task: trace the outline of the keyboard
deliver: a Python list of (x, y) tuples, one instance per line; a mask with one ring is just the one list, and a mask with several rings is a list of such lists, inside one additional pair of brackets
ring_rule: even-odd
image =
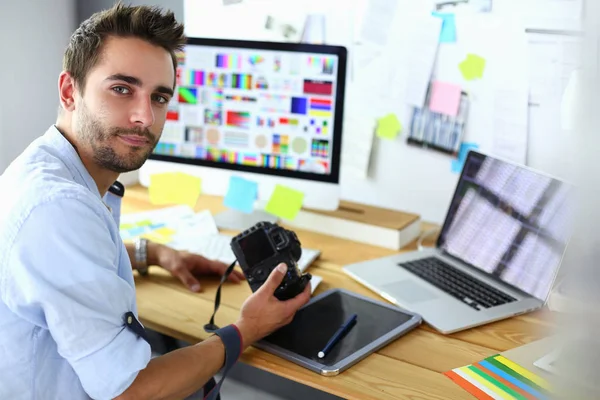
[[(190, 242), (183, 246), (178, 246), (178, 250), (184, 250), (198, 254), (199, 254), (209, 259), (217, 260), (227, 264), (230, 264), (235, 261), (235, 257), (231, 249), (230, 244), (232, 237), (227, 235), (219, 234), (215, 235), (205, 236), (200, 239)], [(320, 250), (302, 248), (302, 254), (298, 264), (299, 269), (304, 272), (320, 254)]]
[(485, 283), (480, 281), (447, 263), (435, 257), (431, 257), (413, 261), (397, 264), (443, 291), (478, 311), (498, 306), (516, 301), (516, 299)]

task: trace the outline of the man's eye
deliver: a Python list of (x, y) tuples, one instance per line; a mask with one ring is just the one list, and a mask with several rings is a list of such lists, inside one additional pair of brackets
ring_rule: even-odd
[(115, 86), (117, 87), (113, 87), (112, 90), (120, 94), (128, 94), (130, 93), (129, 89), (123, 86)]
[(160, 104), (167, 104), (169, 101), (169, 99), (163, 96), (157, 95), (155, 95), (154, 98), (154, 100), (158, 102)]

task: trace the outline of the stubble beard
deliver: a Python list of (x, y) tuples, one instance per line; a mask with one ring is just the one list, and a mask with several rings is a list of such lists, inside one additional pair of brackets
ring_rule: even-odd
[[(156, 145), (157, 141), (151, 133), (146, 129), (141, 129), (107, 128), (103, 127), (101, 122), (92, 116), (88, 109), (84, 105), (81, 109), (81, 114), (80, 118), (81, 122), (79, 133), (84, 142), (88, 144), (92, 151), (93, 160), (95, 164), (104, 169), (119, 173), (124, 173), (136, 170), (140, 168), (150, 156)], [(145, 148), (130, 148), (129, 152), (123, 156), (116, 153), (110, 143), (116, 139), (120, 135), (136, 135), (143, 136), (149, 140), (152, 145), (146, 145)]]

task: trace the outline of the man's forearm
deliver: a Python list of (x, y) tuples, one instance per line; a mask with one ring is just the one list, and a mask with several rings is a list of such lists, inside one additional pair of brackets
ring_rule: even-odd
[(140, 372), (132, 384), (118, 399), (181, 399), (186, 397), (202, 388), (206, 382), (222, 368), (225, 358), (225, 347), (219, 336), (214, 336), (195, 345), (182, 348), (152, 359), (146, 368)]

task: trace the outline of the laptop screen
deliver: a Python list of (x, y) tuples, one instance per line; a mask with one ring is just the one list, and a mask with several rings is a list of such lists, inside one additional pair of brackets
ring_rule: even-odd
[(471, 151), (466, 161), (438, 241), (438, 246), (447, 253), (541, 300), (545, 300), (549, 293), (570, 235), (571, 210), (570, 205), (572, 187), (558, 180), (517, 165)]

